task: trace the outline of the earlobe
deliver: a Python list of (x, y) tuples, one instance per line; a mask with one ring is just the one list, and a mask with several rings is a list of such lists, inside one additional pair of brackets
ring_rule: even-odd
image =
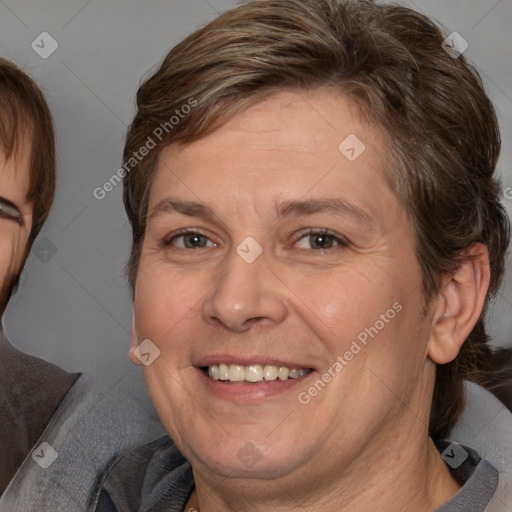
[(428, 355), (435, 362), (439, 364), (446, 364), (455, 359), (464, 343), (480, 316), (483, 309), (490, 281), (490, 269), (487, 248), (482, 244), (473, 244), (466, 253), (466, 259), (454, 275), (447, 277), (444, 281), (437, 300), (432, 320), (432, 328), (428, 348)]
[(141, 361), (135, 356), (134, 352), (138, 346), (138, 337), (135, 324), (135, 315), (133, 310), (132, 315), (131, 338), (131, 344), (129, 352), (129, 357), (130, 361), (136, 365), (141, 366)]

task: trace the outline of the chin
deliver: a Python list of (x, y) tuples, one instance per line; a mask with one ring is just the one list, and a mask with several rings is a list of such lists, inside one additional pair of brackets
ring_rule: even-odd
[(253, 442), (232, 438), (227, 441), (224, 435), (222, 441), (207, 440), (203, 437), (201, 442), (193, 443), (183, 450), (184, 454), (191, 462), (193, 467), (200, 466), (215, 474), (238, 478), (254, 478), (264, 480), (279, 477), (292, 471), (302, 464), (293, 443), (285, 443), (284, 439), (278, 439), (272, 443), (267, 440)]

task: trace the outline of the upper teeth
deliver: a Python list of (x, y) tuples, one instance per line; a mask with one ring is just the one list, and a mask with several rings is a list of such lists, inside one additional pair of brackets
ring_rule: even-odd
[(254, 365), (245, 366), (233, 364), (221, 364), (217, 365), (210, 365), (208, 368), (208, 376), (214, 380), (238, 382), (244, 381), (253, 382), (269, 381), (279, 379), (284, 381), (290, 378), (297, 378), (306, 374), (309, 371), (305, 369), (291, 369), (287, 367), (279, 367), (270, 365), (264, 366), (258, 364)]

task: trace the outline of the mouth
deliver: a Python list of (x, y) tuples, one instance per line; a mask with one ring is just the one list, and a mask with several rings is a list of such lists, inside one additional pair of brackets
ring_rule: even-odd
[(203, 373), (210, 379), (214, 381), (222, 381), (226, 383), (251, 383), (255, 384), (268, 383), (274, 381), (285, 381), (302, 378), (312, 372), (313, 368), (292, 368), (284, 366), (254, 364), (246, 365), (221, 363), (200, 367)]

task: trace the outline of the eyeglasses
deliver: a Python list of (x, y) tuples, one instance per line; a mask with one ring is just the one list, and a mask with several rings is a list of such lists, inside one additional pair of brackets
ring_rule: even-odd
[(5, 199), (0, 197), (0, 217), (4, 217), (16, 221), (21, 225), (23, 224), (23, 220), (22, 216), (20, 212), (13, 203)]

